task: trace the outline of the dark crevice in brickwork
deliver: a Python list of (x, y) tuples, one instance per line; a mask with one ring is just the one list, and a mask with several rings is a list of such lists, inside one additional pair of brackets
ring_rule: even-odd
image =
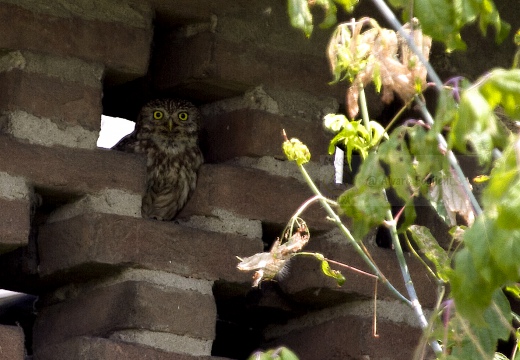
[(32, 329), (36, 317), (36, 313), (34, 305), (37, 300), (37, 296), (26, 294), (20, 294), (12, 297), (0, 300), (1, 305), (0, 312), (0, 324), (3, 325), (17, 326), (23, 329), (25, 340), (25, 349), (28, 356), (32, 355)]
[(268, 251), (271, 249), (272, 245), (282, 234), (284, 227), (279, 224), (263, 222), (262, 225), (262, 240), (264, 244), (264, 251)]
[(269, 325), (286, 323), (294, 315), (280, 295), (280, 290), (275, 282), (263, 282), (259, 288), (252, 288), (247, 284), (239, 286), (218, 281), (214, 286), (213, 291), (217, 306), (217, 314), (216, 337), (213, 344), (212, 351), (212, 356), (220, 356), (238, 360), (247, 359), (254, 351), (262, 348), (265, 343), (263, 336), (264, 329)]

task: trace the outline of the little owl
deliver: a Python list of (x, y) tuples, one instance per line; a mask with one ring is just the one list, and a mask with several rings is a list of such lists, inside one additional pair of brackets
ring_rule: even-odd
[(201, 118), (200, 112), (194, 105), (187, 101), (176, 99), (159, 99), (150, 101), (142, 108), (138, 117), (134, 131), (119, 141), (113, 148), (119, 150), (135, 153), (143, 153), (147, 155), (147, 189), (142, 201), (142, 217), (160, 220), (172, 220), (183, 207), (195, 189), (197, 178), (197, 171), (204, 160), (198, 145), (198, 134)]

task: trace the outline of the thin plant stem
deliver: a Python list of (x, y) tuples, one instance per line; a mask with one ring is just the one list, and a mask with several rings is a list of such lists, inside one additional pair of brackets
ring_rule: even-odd
[[(393, 217), (391, 210), (387, 210), (386, 221), (389, 228), (394, 248), (399, 264), (406, 288), (411, 301), (411, 305), (420, 323), (422, 329), (428, 329), (428, 321), (427, 321), (416, 293), (404, 255), (397, 233), (396, 222)], [(430, 344), (434, 352), (438, 354), (442, 353), (442, 349), (438, 342), (433, 339)]]
[(318, 253), (304, 252), (298, 252), (294, 254), (297, 256), (303, 255), (307, 256), (311, 256), (316, 258), (320, 260), (322, 259), (328, 262), (336, 265), (342, 267), (344, 267), (354, 272), (373, 278), (378, 279), (378, 276), (364, 271), (348, 265), (334, 260), (329, 259)]
[(312, 180), (305, 169), (302, 165), (297, 165), (304, 178), (314, 194), (318, 196), (321, 204), (329, 216), (345, 236), (358, 254), (363, 260), (373, 271), (379, 278), (384, 285), (399, 299), (409, 305), (412, 305), (411, 301), (402, 295), (386, 278), (374, 262), (366, 254), (336, 213), (331, 207), (328, 201), (327, 202)]
[[(389, 224), (391, 236), (395, 251), (402, 274), (407, 291), (410, 298), (409, 303), (418, 318), (422, 329), (427, 329), (428, 324), (415, 290), (408, 268), (400, 242), (398, 238), (396, 226), (396, 221), (393, 217), (391, 210), (388, 210), (386, 217), (387, 223)], [(363, 117), (363, 121), (368, 125), (368, 112), (366, 102), (363, 103), (360, 101), (361, 112)], [(430, 344), (435, 353), (441, 353), (442, 349), (437, 341), (432, 341)], [(360, 94), (360, 100), (364, 98), (364, 89), (361, 87)], [(383, 190), (385, 193), (385, 198), (387, 193)]]

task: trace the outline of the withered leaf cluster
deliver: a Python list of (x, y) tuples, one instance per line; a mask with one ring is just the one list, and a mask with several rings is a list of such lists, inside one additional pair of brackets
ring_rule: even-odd
[[(419, 61), (418, 56), (411, 51), (404, 38), (395, 31), (380, 27), (374, 19), (364, 18), (359, 21), (340, 24), (335, 31), (328, 45), (328, 57), (334, 81), (348, 80), (352, 83), (347, 92), (346, 100), (348, 107), (348, 114), (351, 119), (355, 118), (359, 111), (358, 101), (360, 89), (373, 81), (377, 90), (382, 92), (382, 101), (389, 104), (394, 98), (394, 92), (405, 101), (423, 90), (426, 86), (427, 71), (423, 64)], [(403, 26), (403, 31), (412, 38), (424, 57), (428, 60), (432, 42), (431, 38), (423, 34), (416, 19)], [(368, 30), (362, 31), (365, 26), (369, 26)]]
[(306, 224), (300, 218), (298, 230), (291, 234), (291, 229), (286, 229), (282, 239), (278, 238), (273, 244), (269, 252), (258, 253), (246, 258), (237, 258), (241, 261), (237, 266), (238, 270), (246, 271), (257, 270), (253, 276), (253, 286), (257, 287), (262, 280), (272, 280), (275, 276), (281, 272), (286, 265), (287, 261), (303, 248), (308, 242), (310, 238), (310, 234)]

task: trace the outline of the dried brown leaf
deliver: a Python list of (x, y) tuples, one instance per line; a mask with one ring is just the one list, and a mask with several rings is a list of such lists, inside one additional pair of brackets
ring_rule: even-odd
[(285, 231), (283, 239), (277, 238), (273, 244), (269, 252), (258, 253), (246, 258), (237, 258), (241, 261), (237, 266), (238, 270), (246, 271), (257, 270), (253, 276), (253, 286), (257, 287), (262, 280), (272, 280), (286, 265), (287, 261), (291, 258), (306, 245), (310, 238), (310, 234), (306, 225), (300, 218), (300, 227), (293, 233), (289, 235), (289, 228)]
[[(426, 86), (427, 71), (416, 55), (409, 48), (405, 40), (394, 31), (382, 28), (373, 20), (364, 18), (359, 21), (340, 24), (329, 42), (328, 53), (331, 70), (337, 82), (344, 77), (348, 78), (352, 83), (347, 93), (346, 99), (351, 119), (355, 118), (359, 111), (358, 102), (360, 86), (364, 87), (377, 77), (382, 86), (382, 101), (389, 104), (394, 98), (394, 92), (406, 102), (419, 91), (423, 90)], [(404, 24), (403, 31), (411, 36), (424, 57), (428, 60), (431, 47), (431, 38), (422, 33), (417, 20), (413, 20), (412, 24)], [(371, 26), (366, 30), (362, 31), (367, 24)]]
[(453, 174), (453, 170), (450, 170), (449, 174), (444, 176), (441, 180), (440, 184), (436, 183), (431, 187), (430, 192), (431, 198), (438, 201), (442, 199), (442, 201), (446, 210), (451, 226), (457, 225), (456, 214), (459, 214), (466, 222), (469, 227), (473, 224), (476, 215), (472, 206), (469, 198), (463, 188), (457, 176)]

